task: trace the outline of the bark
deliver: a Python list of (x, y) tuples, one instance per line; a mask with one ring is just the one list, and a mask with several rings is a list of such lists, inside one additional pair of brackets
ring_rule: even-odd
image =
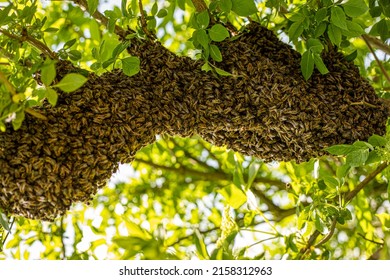
[[(51, 219), (63, 214), (74, 201), (89, 201), (99, 188), (103, 187), (116, 169), (119, 163), (131, 162), (135, 154), (140, 148), (153, 142), (157, 134), (165, 133), (187, 137), (196, 134), (217, 145), (222, 146), (269, 161), (304, 161), (324, 154), (324, 148), (336, 144), (365, 140), (372, 134), (384, 134), (389, 110), (385, 103), (377, 97), (369, 83), (359, 75), (358, 69), (351, 63), (345, 61), (342, 55), (334, 51), (324, 53), (324, 60), (330, 72), (327, 76), (315, 72), (309, 81), (304, 80), (300, 71), (300, 55), (278, 39), (272, 32), (256, 24), (251, 24), (237, 39), (219, 43), (224, 58), (217, 66), (234, 75), (225, 77), (201, 70), (202, 62), (175, 55), (156, 42), (140, 41), (133, 43), (128, 51), (141, 59), (141, 72), (130, 78), (118, 70), (98, 76), (90, 74), (89, 81), (78, 91), (68, 94), (61, 94), (56, 107), (44, 106), (36, 110), (47, 117), (47, 121), (28, 116), (19, 131), (8, 130), (0, 136), (0, 207), (9, 213), (22, 215), (30, 218)], [(66, 62), (58, 64), (58, 76), (79, 70)]]

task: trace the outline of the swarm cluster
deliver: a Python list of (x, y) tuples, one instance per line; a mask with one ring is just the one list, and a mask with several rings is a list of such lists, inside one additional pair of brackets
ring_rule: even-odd
[[(48, 121), (43, 121), (27, 115), (22, 127), (15, 132), (10, 128), (0, 135), (0, 207), (8, 213), (46, 220), (51, 220), (64, 213), (74, 201), (88, 202), (98, 189), (103, 187), (121, 162), (131, 162), (134, 155), (140, 148), (153, 142), (156, 134), (166, 133), (187, 136), (197, 134), (217, 145), (223, 145), (248, 155), (253, 155), (268, 161), (272, 160), (285, 161), (291, 160), (302, 161), (324, 154), (323, 149), (331, 145), (364, 140), (374, 133), (384, 134), (386, 121), (389, 111), (365, 79), (360, 77), (358, 69), (336, 52), (326, 52), (324, 59), (330, 73), (324, 76), (316, 72), (307, 83), (300, 73), (300, 55), (278, 39), (272, 32), (257, 25), (250, 25), (237, 40), (220, 43), (224, 61), (217, 65), (234, 76), (223, 77), (201, 71), (201, 62), (174, 55), (158, 43), (148, 42), (133, 44), (129, 52), (141, 58), (141, 73), (129, 78), (118, 70), (98, 76), (91, 74), (88, 81), (81, 89), (69, 94), (61, 94), (56, 107), (46, 105), (35, 109), (47, 116)], [(59, 62), (57, 71), (59, 76), (78, 70), (65, 62)]]

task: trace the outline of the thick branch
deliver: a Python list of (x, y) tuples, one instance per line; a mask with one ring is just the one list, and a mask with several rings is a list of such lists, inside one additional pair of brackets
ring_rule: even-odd
[[(213, 63), (233, 76), (216, 76), (210, 72), (202, 71), (202, 62), (175, 55), (157, 42), (141, 41), (131, 45), (130, 53), (140, 58), (140, 73), (131, 77), (118, 70), (98, 76), (91, 74), (87, 83), (75, 92), (60, 95), (56, 108), (45, 104), (40, 110), (48, 117), (49, 121), (45, 123), (27, 117), (19, 131), (8, 130), (0, 135), (0, 199), (0, 207), (11, 213), (16, 213), (29, 217), (50, 219), (65, 212), (73, 201), (88, 201), (98, 188), (104, 186), (120, 162), (131, 162), (139, 149), (155, 141), (155, 134), (167, 134), (184, 136), (198, 135), (211, 143), (268, 161), (302, 161), (325, 154), (324, 148), (336, 144), (368, 139), (373, 133), (384, 135), (389, 111), (366, 80), (362, 79), (357, 68), (344, 60), (341, 54), (328, 52), (324, 58), (329, 74), (325, 75), (315, 72), (309, 81), (305, 81), (300, 71), (300, 55), (278, 39), (272, 32), (256, 24), (251, 24), (236, 40), (218, 43), (224, 59), (221, 63)], [(64, 62), (58, 62), (57, 72), (60, 76), (75, 70)], [(26, 153), (25, 147), (35, 147)], [(264, 184), (267, 179), (259, 178)], [(358, 105), (349, 105), (361, 101)]]

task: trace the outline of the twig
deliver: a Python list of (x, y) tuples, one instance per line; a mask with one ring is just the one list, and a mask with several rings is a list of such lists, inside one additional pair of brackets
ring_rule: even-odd
[(7, 239), (14, 224), (16, 218), (14, 217), (13, 217), (9, 227), (9, 231), (7, 231), (7, 233), (3, 241), (3, 244), (5, 244)]
[[(125, 39), (128, 34), (132, 34), (136, 32), (130, 29), (126, 30), (119, 26), (115, 24), (114, 31), (122, 40)], [(109, 19), (98, 11), (96, 10), (91, 16), (97, 20), (100, 23), (106, 27), (108, 26)], [(86, 1), (84, 0), (71, 0), (81, 8), (86, 11), (88, 10), (88, 6)]]
[(373, 55), (378, 65), (381, 70), (381, 71), (388, 81), (390, 82), (390, 77), (383, 65), (381, 61), (378, 58), (376, 54), (371, 45), (370, 41), (365, 38), (367, 37), (362, 36), (363, 39), (367, 45), (369, 49)]
[(143, 8), (142, 0), (139, 0), (138, 3), (139, 3), (139, 7), (141, 16), (140, 15), (141, 27), (142, 29), (149, 39), (155, 39), (154, 33), (153, 35), (148, 29), (147, 25), (145, 12)]
[(387, 162), (385, 162), (381, 164), (361, 182), (357, 185), (355, 189), (348, 193), (345, 198), (346, 203), (350, 202), (358, 193), (359, 192), (372, 180), (388, 166), (390, 164)]
[(20, 42), (27, 42), (38, 49), (44, 54), (54, 60), (57, 60), (58, 58), (57, 54), (49, 49), (46, 45), (28, 34), (26, 29), (22, 30), (22, 36), (19, 36), (12, 34), (6, 30), (2, 29), (0, 29), (0, 33), (1, 33), (10, 38), (16, 40)]
[(207, 5), (204, 1), (205, 0), (191, 0), (191, 1), (193, 4), (197, 12), (201, 12), (207, 10), (208, 10)]
[(366, 40), (376, 47), (377, 48), (384, 52), (388, 54), (390, 54), (390, 46), (379, 39), (373, 36), (367, 34), (363, 34), (365, 35), (362, 35), (362, 38)]
[(64, 221), (64, 216), (62, 216), (60, 220), (60, 226), (61, 242), (62, 246), (61, 250), (63, 255), (63, 259), (67, 258), (66, 257), (66, 248), (64, 240), (64, 237), (65, 231), (63, 227), (64, 225), (63, 219)]
[(175, 146), (182, 148), (182, 152), (183, 151), (186, 158), (191, 159), (197, 163), (197, 164), (202, 166), (207, 169), (205, 170), (213, 169), (214, 171), (218, 171), (218, 169), (214, 167), (209, 165), (205, 162), (199, 159), (195, 156), (190, 153), (187, 149), (183, 149), (183, 147), (177, 142), (175, 138), (171, 138), (171, 139)]
[[(372, 180), (388, 166), (389, 164), (390, 163), (386, 162), (378, 166), (376, 170), (375, 170), (371, 173), (360, 183), (358, 185), (355, 189), (348, 193), (346, 197), (345, 198), (345, 202), (347, 203), (351, 201), (364, 187), (368, 185), (368, 183)], [(308, 242), (305, 248), (302, 249), (300, 253), (302, 257), (306, 253), (310, 250), (310, 248), (314, 243), (317, 238), (320, 234), (320, 233), (317, 229), (310, 237)], [(318, 246), (322, 244), (320, 244), (315, 245)]]
[(324, 244), (330, 240), (330, 239), (333, 235), (335, 231), (335, 228), (337, 223), (337, 219), (335, 217), (332, 222), (330, 230), (328, 234), (314, 246), (317, 247), (318, 247)]
[(287, 209), (283, 209), (273, 203), (273, 201), (265, 195), (262, 191), (255, 187), (250, 189), (252, 190), (252, 192), (261, 199), (260, 200), (260, 201), (266, 204), (269, 210), (270, 211), (275, 213), (277, 217), (278, 220), (281, 220), (296, 213), (296, 209), (294, 208)]
[(365, 240), (373, 243), (379, 245), (383, 246), (384, 244), (383, 242), (373, 241), (375, 240), (369, 239), (362, 234), (363, 233), (358, 233), (359, 237), (360, 236)]

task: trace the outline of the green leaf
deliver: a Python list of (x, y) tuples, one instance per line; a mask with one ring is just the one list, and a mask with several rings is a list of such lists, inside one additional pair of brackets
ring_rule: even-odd
[(68, 52), (69, 58), (72, 60), (76, 61), (81, 59), (82, 55), (80, 51), (76, 50), (72, 50)]
[(352, 167), (355, 167), (364, 165), (369, 155), (369, 150), (367, 149), (358, 149), (360, 150), (355, 150), (349, 153), (348, 154), (346, 158), (346, 163)]
[(299, 13), (295, 13), (291, 15), (292, 16), (288, 18), (289, 20), (294, 22), (298, 22), (302, 23), (305, 19), (306, 18), (304, 14)]
[(370, 164), (379, 162), (383, 159), (381, 157), (376, 150), (372, 150), (374, 151), (370, 151), (367, 159), (365, 163), (366, 164)]
[(152, 7), (151, 11), (151, 15), (154, 16), (157, 14), (158, 10), (158, 6), (157, 2), (155, 2)]
[(207, 248), (202, 236), (198, 230), (195, 230), (194, 236), (194, 240), (197, 251), (198, 254), (197, 254), (200, 259), (206, 260), (210, 259), (210, 257), (208, 253)]
[(209, 30), (209, 35), (211, 39), (212, 40), (216, 42), (220, 42), (229, 37), (229, 33), (228, 31), (223, 25), (219, 24), (214, 24)]
[(325, 224), (319, 216), (320, 215), (316, 215), (315, 220), (315, 227), (319, 232), (323, 234), (326, 233), (327, 228)]
[(209, 47), (209, 37), (206, 32), (205, 30), (201, 29), (197, 30), (195, 30), (193, 34), (193, 39), (197, 41), (204, 49), (208, 49)]
[(339, 156), (343, 155), (347, 155), (349, 153), (354, 150), (352, 146), (353, 145), (339, 144), (341, 145), (336, 145), (326, 148), (325, 150), (331, 154)]
[(337, 46), (341, 43), (342, 38), (342, 34), (340, 28), (332, 24), (331, 23), (328, 27), (328, 29), (327, 33), (331, 42)]
[(202, 71), (206, 71), (207, 72), (211, 70), (213, 70), (213, 69), (207, 61), (201, 68)]
[(323, 45), (319, 39), (315, 39), (311, 38), (307, 41), (307, 49), (314, 53), (321, 53), (324, 47), (323, 46)]
[(44, 30), (43, 31), (43, 32), (48, 33), (54, 33), (59, 31), (59, 28), (55, 28), (49, 27), (51, 28), (48, 28)]
[(168, 13), (167, 9), (163, 9), (159, 10), (156, 16), (159, 18), (163, 18), (168, 15)]
[(248, 178), (246, 189), (250, 189), (251, 186), (257, 175), (258, 171), (260, 167), (260, 164), (256, 162), (253, 162), (249, 165)]
[(232, 0), (220, 0), (219, 2), (219, 6), (222, 11), (226, 13), (229, 13), (231, 10), (233, 6), (232, 4)]
[(340, 186), (340, 182), (334, 177), (330, 176), (325, 176), (322, 178), (324, 181), (324, 182), (329, 188), (334, 189)]
[(124, 17), (128, 17), (129, 16), (129, 12), (127, 10), (127, 0), (121, 0), (121, 10), (122, 14)]
[(357, 50), (354, 51), (350, 54), (346, 56), (345, 57), (346, 60), (349, 61), (354, 61), (352, 60), (356, 59), (357, 55)]
[(385, 146), (387, 142), (386, 138), (376, 134), (375, 134), (370, 137), (369, 136), (368, 143), (369, 143), (374, 147), (380, 147)]
[(298, 39), (299, 37), (303, 32), (304, 28), (302, 22), (294, 22), (290, 27), (288, 31), (288, 35), (290, 39), (290, 41), (294, 41)]
[(56, 76), (55, 62), (47, 58), (42, 68), (41, 69), (41, 79), (43, 83), (45, 86), (49, 86), (52, 83)]
[(0, 210), (0, 224), (5, 230), (9, 232), (10, 231), (10, 227), (8, 221), (8, 220), (4, 213)]
[(46, 91), (46, 97), (49, 103), (53, 106), (55, 106), (57, 102), (58, 98), (58, 94), (57, 93), (54, 89), (50, 88), (47, 88)]
[(343, 29), (347, 30), (346, 17), (345, 13), (344, 13), (343, 9), (338, 6), (335, 6), (331, 8), (331, 15), (330, 22), (334, 25), (342, 29)]
[(224, 70), (217, 67), (214, 68), (218, 75), (225, 76), (232, 76), (232, 74), (226, 71), (224, 71)]
[(356, 17), (361, 15), (367, 12), (368, 8), (364, 0), (350, 0), (341, 6), (343, 7), (346, 14), (351, 17)]
[(257, 8), (253, 0), (232, 0), (232, 11), (234, 11), (237, 15), (241, 16), (246, 17), (253, 14), (258, 12)]
[(65, 49), (65, 50), (70, 48), (76, 43), (76, 39), (72, 39), (72, 40), (67, 41), (64, 45), (63, 49)]
[(312, 74), (314, 69), (314, 60), (312, 52), (308, 51), (307, 51), (302, 55), (301, 64), (301, 70), (305, 80), (308, 80)]
[(336, 172), (336, 176), (341, 179), (342, 178), (344, 178), (348, 173), (351, 167), (351, 166), (344, 164), (337, 168)]
[(321, 22), (326, 19), (328, 10), (326, 7), (320, 9), (316, 12), (315, 17), (315, 18), (317, 22)]
[(121, 43), (115, 47), (112, 53), (112, 57), (118, 57), (126, 48), (130, 46), (130, 42), (128, 41), (126, 41)]
[(382, 13), (382, 8), (379, 6), (374, 6), (370, 8), (369, 12), (371, 16), (371, 17), (375, 18), (373, 17), (379, 17)]
[(99, 4), (99, 0), (87, 0), (88, 8), (88, 12), (92, 15), (94, 14), (97, 9), (97, 8)]
[(219, 62), (223, 61), (222, 60), (222, 55), (219, 49), (216, 45), (212, 45), (211, 43), (210, 48), (210, 54), (213, 60)]
[(25, 115), (24, 110), (19, 110), (21, 111), (16, 112), (16, 116), (14, 120), (12, 121), (12, 125), (14, 129), (14, 130), (18, 130), (20, 128), (25, 117)]
[(128, 76), (132, 76), (136, 74), (140, 71), (140, 61), (138, 57), (128, 57), (121, 60), (122, 62), (122, 68), (124, 73)]
[(325, 22), (321, 22), (316, 28), (314, 32), (314, 37), (316, 38), (320, 37), (324, 33), (326, 29), (328, 24)]
[(152, 18), (148, 20), (147, 23), (147, 29), (150, 30), (154, 30), (156, 28), (157, 22), (155, 18)]
[(9, 13), (14, 6), (11, 4), (9, 4), (9, 5), (0, 10), (0, 26), (6, 24), (12, 20), (10, 16), (8, 16)]
[(112, 64), (116, 61), (116, 58), (114, 57), (111, 58), (103, 62), (102, 66), (104, 69), (111, 65)]
[(78, 89), (84, 85), (84, 84), (88, 79), (82, 75), (74, 73), (70, 73), (70, 74), (65, 75), (63, 79), (60, 82), (53, 86), (53, 87), (57, 87), (61, 89), (62, 91), (67, 92), (72, 92)]
[(226, 201), (232, 208), (237, 209), (243, 205), (247, 200), (247, 196), (246, 195), (241, 188), (237, 187), (234, 183), (229, 185), (217, 191), (226, 199)]
[(390, 32), (389, 27), (390, 21), (389, 21), (385, 19), (381, 19), (376, 25), (377, 31), (383, 41), (388, 40), (386, 39), (390, 38)]
[(353, 22), (348, 20), (347, 23), (348, 30), (343, 30), (342, 33), (347, 36), (352, 37), (357, 37), (365, 33), (364, 29), (357, 23)]
[(186, 0), (177, 0), (177, 3), (180, 9), (184, 11), (185, 11), (185, 8)]
[(197, 14), (196, 18), (197, 22), (200, 27), (200, 28), (205, 29), (209, 26), (210, 20), (210, 19), (209, 15), (208, 10), (206, 10), (202, 12), (198, 14)]
[(319, 71), (322, 75), (327, 74), (329, 71), (326, 66), (323, 62), (323, 61), (320, 55), (316, 53), (314, 55), (314, 61), (315, 65)]

